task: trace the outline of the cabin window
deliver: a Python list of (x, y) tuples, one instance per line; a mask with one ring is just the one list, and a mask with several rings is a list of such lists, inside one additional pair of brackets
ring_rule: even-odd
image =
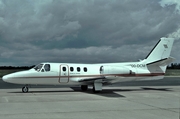
[(61, 68), (64, 70), (62, 71), (66, 71), (66, 67)]
[(47, 71), (50, 71), (50, 64), (45, 64), (44, 68), (46, 72)]
[(70, 71), (73, 72), (74, 70), (74, 68), (72, 67), (70, 67)]
[(85, 66), (84, 68), (84, 72), (87, 72), (87, 68)]
[(80, 72), (80, 67), (77, 67), (77, 71)]

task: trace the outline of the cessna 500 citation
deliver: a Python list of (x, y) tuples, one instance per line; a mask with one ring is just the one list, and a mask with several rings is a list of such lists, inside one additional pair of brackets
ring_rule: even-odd
[(116, 63), (86, 64), (64, 63), (48, 63), (50, 62), (42, 63), (38, 64), (38, 65), (31, 69), (26, 71), (22, 71), (6, 75), (2, 77), (3, 81), (10, 83), (19, 84), (23, 84), (26, 86), (22, 87), (22, 92), (27, 93), (28, 91), (28, 86), (31, 85), (81, 85), (81, 89), (85, 91), (87, 90), (89, 85), (93, 85), (93, 91), (96, 92), (102, 91), (102, 86), (119, 82), (131, 81), (148, 80), (153, 80), (162, 79), (164, 76), (166, 69), (167, 65), (172, 62), (175, 58), (170, 57), (170, 54), (174, 40), (173, 38), (161, 38), (159, 41), (145, 59), (138, 62)]

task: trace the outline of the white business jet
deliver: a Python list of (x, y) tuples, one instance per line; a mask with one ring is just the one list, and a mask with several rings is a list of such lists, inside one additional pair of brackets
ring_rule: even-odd
[(22, 92), (27, 93), (28, 91), (28, 86), (31, 85), (81, 85), (82, 92), (87, 90), (89, 85), (93, 86), (93, 91), (96, 92), (102, 91), (102, 86), (119, 82), (131, 81), (148, 80), (153, 80), (162, 79), (164, 76), (166, 69), (167, 65), (172, 62), (175, 58), (170, 57), (170, 54), (174, 40), (173, 38), (161, 38), (159, 41), (145, 59), (138, 62), (116, 63), (91, 64), (86, 64), (64, 63), (48, 63), (50, 62), (42, 63), (38, 64), (38, 65), (31, 69), (26, 71), (22, 71), (6, 75), (2, 77), (3, 81), (10, 83), (19, 84), (23, 84), (26, 86), (22, 87)]

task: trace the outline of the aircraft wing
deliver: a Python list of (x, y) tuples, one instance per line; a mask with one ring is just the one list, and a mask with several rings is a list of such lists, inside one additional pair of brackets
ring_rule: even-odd
[(80, 79), (79, 82), (89, 82), (101, 79), (105, 79), (105, 77), (96, 77), (94, 78), (90, 78)]
[[(105, 77), (100, 77), (88, 78), (80, 79), (79, 82), (84, 83), (91, 84), (95, 82), (95, 81), (99, 81), (103, 83), (101, 84), (113, 84), (111, 83), (116, 82), (116, 77), (115, 79), (113, 75), (113, 77), (111, 76), (103, 76)], [(126, 77), (117, 77), (122, 79)]]

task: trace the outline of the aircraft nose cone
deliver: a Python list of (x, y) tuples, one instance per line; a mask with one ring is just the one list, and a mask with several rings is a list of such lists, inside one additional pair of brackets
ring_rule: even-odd
[(8, 76), (6, 75), (2, 77), (2, 80), (6, 82), (6, 81), (8, 78)]
[(3, 75), (2, 79), (4, 82), (11, 83), (12, 82), (12, 78), (13, 78), (11, 74), (9, 74), (4, 76)]

